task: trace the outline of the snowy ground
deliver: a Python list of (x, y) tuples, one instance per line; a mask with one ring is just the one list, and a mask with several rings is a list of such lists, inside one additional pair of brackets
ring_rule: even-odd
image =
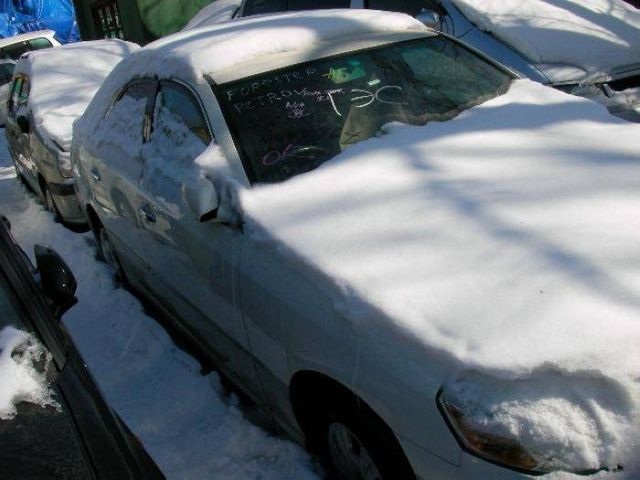
[(202, 376), (199, 362), (181, 350), (167, 333), (156, 321), (145, 314), (142, 304), (129, 292), (114, 285), (111, 272), (104, 263), (97, 261), (93, 238), (90, 233), (75, 233), (54, 222), (52, 217), (16, 179), (6, 145), (4, 129), (0, 129), (0, 212), (11, 220), (13, 235), (31, 257), (34, 243), (47, 243), (57, 250), (71, 267), (78, 280), (78, 304), (64, 316), (64, 323), (110, 403), (138, 437), (167, 477), (183, 479), (196, 478), (253, 479), (311, 479), (321, 477), (321, 470), (313, 459), (298, 445), (285, 439), (275, 437), (248, 421), (239, 407), (238, 399), (223, 388), (216, 372)]

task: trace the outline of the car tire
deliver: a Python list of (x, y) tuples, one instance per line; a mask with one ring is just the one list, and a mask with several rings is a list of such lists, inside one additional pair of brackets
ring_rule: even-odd
[(321, 431), (324, 437), (322, 444), (322, 452), (329, 462), (335, 477), (345, 480), (415, 480), (415, 475), (399, 443), (390, 428), (374, 413), (364, 405), (348, 405), (353, 402), (337, 402), (328, 411)]
[(101, 223), (98, 223), (93, 230), (96, 238), (98, 249), (99, 258), (109, 265), (114, 271), (114, 276), (117, 281), (126, 284), (126, 277), (122, 265), (107, 231)]

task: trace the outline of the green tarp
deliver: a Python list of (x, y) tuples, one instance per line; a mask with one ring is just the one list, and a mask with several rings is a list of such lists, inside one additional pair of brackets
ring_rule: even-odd
[(155, 36), (160, 37), (178, 31), (201, 9), (205, 6), (210, 4), (213, 0), (137, 0), (141, 19), (144, 25), (149, 32)]

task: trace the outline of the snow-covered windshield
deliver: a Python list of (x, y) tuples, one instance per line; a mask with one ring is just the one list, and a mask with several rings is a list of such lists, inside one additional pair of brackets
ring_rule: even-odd
[(432, 37), (397, 43), (325, 58), (222, 84), (215, 88), (224, 114), (239, 151), (249, 179), (254, 183), (278, 182), (315, 168), (339, 153), (350, 145), (376, 135), (384, 124), (394, 121), (421, 126), (432, 120), (447, 120), (467, 109), (505, 92), (510, 84), (511, 76), (458, 44), (444, 37)]

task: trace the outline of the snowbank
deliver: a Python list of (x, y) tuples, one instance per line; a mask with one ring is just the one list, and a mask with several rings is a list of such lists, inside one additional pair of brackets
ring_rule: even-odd
[(35, 337), (23, 331), (7, 325), (0, 332), (0, 393), (0, 419), (6, 420), (11, 418), (17, 413), (16, 405), (22, 401), (44, 406), (59, 406), (53, 398), (46, 379), (46, 368), (53, 359), (50, 354)]
[(540, 68), (554, 82), (568, 82), (591, 81), (608, 77), (614, 68), (635, 64), (640, 68), (640, 11), (621, 0), (453, 0), (456, 6), (475, 24), (481, 29), (490, 32), (512, 46)]
[[(322, 272), (345, 293), (336, 295), (336, 304), (349, 307), (351, 294), (369, 303), (403, 330), (434, 351), (444, 351), (457, 360), (460, 372), (472, 369), (501, 380), (506, 388), (486, 388), (478, 398), (485, 412), (505, 403), (504, 392), (512, 388), (515, 405), (492, 417), (494, 429), (521, 428), (521, 436), (543, 455), (563, 445), (576, 454), (563, 459), (566, 469), (638, 464), (640, 389), (640, 254), (637, 246), (640, 232), (640, 142), (636, 126), (611, 118), (602, 106), (525, 80), (515, 81), (508, 93), (465, 112), (452, 121), (420, 127), (389, 125), (381, 136), (355, 145), (318, 170), (278, 184), (240, 191), (248, 233), (303, 262), (311, 271)], [(580, 394), (557, 398), (557, 392), (574, 387)], [(578, 396), (591, 405), (586, 410), (576, 403)], [(586, 376), (588, 388), (578, 385)]]
[(67, 150), (70, 146), (72, 134), (72, 125), (75, 119), (81, 115), (106, 77), (117, 63), (139, 48), (136, 44), (117, 40), (100, 40), (70, 44), (57, 48), (31, 52), (27, 57), (20, 60), (16, 67), (16, 72), (26, 73), (31, 78), (31, 87), (28, 106), (32, 113), (36, 126), (48, 137)]

